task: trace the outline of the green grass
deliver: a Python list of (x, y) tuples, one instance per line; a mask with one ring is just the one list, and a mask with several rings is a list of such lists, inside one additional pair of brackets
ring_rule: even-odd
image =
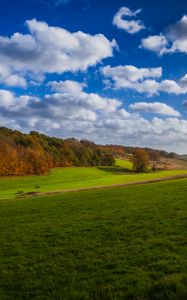
[(171, 176), (183, 174), (187, 174), (187, 170), (183, 170), (165, 171), (153, 173), (136, 174), (131, 170), (132, 165), (129, 161), (125, 161), (117, 159), (117, 167), (87, 167), (61, 168), (53, 169), (50, 174), (43, 176), (34, 176), (12, 177), (0, 178), (0, 199), (6, 199), (15, 197), (18, 191), (23, 191), (24, 193), (31, 192), (40, 192), (59, 191), (69, 189), (76, 189), (89, 187), (102, 186), (106, 186), (126, 183), (138, 181), (143, 181), (151, 179), (162, 178), (167, 176)]
[(116, 166), (129, 170), (132, 170), (132, 162), (128, 160), (124, 160), (116, 158)]
[(30, 199), (4, 200), (0, 202), (0, 230), (1, 234), (0, 243), (0, 299), (6, 300), (13, 299), (60, 299), (67, 300), (71, 299), (84, 300), (122, 300), (126, 299), (141, 300), (182, 300), (187, 299), (187, 201), (187, 180), (180, 180), (176, 181), (160, 183), (141, 186), (133, 186), (126, 188), (114, 188), (101, 190), (77, 192), (45, 197), (38, 197)]

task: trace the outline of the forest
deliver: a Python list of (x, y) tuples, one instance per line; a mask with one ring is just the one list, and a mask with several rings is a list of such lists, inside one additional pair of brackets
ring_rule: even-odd
[(90, 141), (83, 140), (79, 141), (73, 138), (64, 140), (44, 135), (33, 131), (29, 134), (25, 134), (18, 131), (5, 128), (0, 128), (0, 176), (9, 175), (43, 174), (49, 171), (50, 168), (57, 167), (84, 166), (111, 165), (115, 164), (115, 160), (113, 156), (99, 146)]

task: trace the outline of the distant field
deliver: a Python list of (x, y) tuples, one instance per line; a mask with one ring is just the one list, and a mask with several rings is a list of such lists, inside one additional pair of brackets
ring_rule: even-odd
[(131, 182), (142, 181), (159, 178), (178, 175), (187, 174), (187, 170), (176, 170), (166, 171), (151, 173), (137, 174), (132, 171), (132, 166), (131, 162), (117, 159), (117, 167), (89, 167), (57, 168), (52, 170), (50, 174), (43, 176), (32, 176), (14, 177), (10, 177), (0, 178), (0, 199), (4, 199), (16, 197), (16, 193), (21, 192), (27, 193), (30, 192), (47, 192), (60, 191), (70, 189), (86, 188), (90, 187), (101, 186), (106, 186), (118, 184), (122, 184)]
[(132, 170), (132, 162), (128, 160), (124, 160), (116, 158), (116, 166), (130, 170)]
[(170, 169), (187, 169), (187, 161), (181, 159), (177, 159), (161, 158), (162, 163), (163, 162), (166, 162), (168, 167), (168, 171)]
[(76, 192), (59, 195), (20, 200), (8, 200), (0, 202), (0, 230), (1, 234), (0, 243), (0, 299), (6, 300), (17, 299), (35, 299), (45, 299), (118, 300), (130, 299), (135, 300), (182, 300), (187, 299), (187, 200), (187, 179), (171, 182), (124, 188), (116, 188), (93, 191)]

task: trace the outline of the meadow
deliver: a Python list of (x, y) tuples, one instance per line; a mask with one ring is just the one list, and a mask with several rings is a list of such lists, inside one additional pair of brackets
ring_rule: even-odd
[(14, 198), (18, 196), (23, 193), (37, 193), (54, 192), (77, 189), (86, 188), (90, 188), (100, 186), (110, 186), (119, 184), (123, 184), (133, 182), (164, 178), (167, 177), (187, 174), (187, 170), (175, 170), (163, 171), (152, 173), (148, 173), (138, 174), (132, 171), (132, 163), (128, 161), (117, 159), (115, 167), (82, 167), (60, 168), (52, 169), (50, 173), (46, 175), (38, 176), (31, 176), (9, 177), (0, 177), (0, 199), (5, 199)]
[(135, 299), (140, 300), (179, 300), (187, 299), (187, 201), (187, 178), (181, 180), (120, 188), (114, 188), (67, 193), (56, 195), (23, 199), (12, 199), (0, 201), (0, 230), (1, 234), (0, 243), (0, 299), (6, 300), (13, 299), (42, 299), (113, 300)]

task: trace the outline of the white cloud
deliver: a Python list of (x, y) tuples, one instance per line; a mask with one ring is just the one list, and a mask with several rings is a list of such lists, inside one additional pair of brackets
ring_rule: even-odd
[(4, 107), (7, 108), (11, 106), (15, 103), (15, 99), (13, 94), (10, 92), (6, 90), (0, 90), (0, 107)]
[(167, 30), (167, 35), (170, 39), (171, 40), (175, 41), (177, 39), (182, 39), (187, 38), (187, 15), (184, 15), (181, 19), (174, 24), (170, 25)]
[[(135, 111), (127, 112), (123, 106), (123, 104), (121, 100), (103, 97), (95, 93), (89, 93), (84, 90), (84, 84), (76, 82), (65, 81), (63, 82), (51, 82), (48, 86), (52, 89), (52, 93), (44, 96), (43, 99), (26, 95), (18, 96), (7, 90), (0, 90), (0, 126), (6, 126), (26, 131), (35, 130), (43, 132), (54, 136), (67, 137), (74, 136), (74, 137), (91, 139), (99, 143), (110, 143), (141, 146), (146, 146), (160, 148), (172, 151), (174, 150), (183, 152), (187, 144), (187, 121), (176, 118), (177, 117), (146, 119)], [(170, 115), (177, 116), (177, 112), (163, 103), (159, 106), (154, 104), (152, 109), (148, 103), (149, 108), (145, 111), (150, 111), (168, 116)]]
[(6, 69), (7, 70), (11, 70), (12, 74), (6, 75), (8, 76), (0, 80), (9, 85), (19, 85), (23, 86), (26, 84), (23, 78), (18, 77), (18, 72), (27, 75), (31, 73), (39, 74), (52, 73), (56, 73), (61, 74), (66, 71), (75, 72), (80, 70), (85, 71), (89, 66), (94, 66), (105, 58), (113, 56), (113, 50), (116, 46), (115, 40), (110, 41), (102, 34), (91, 35), (80, 31), (72, 33), (60, 27), (50, 27), (46, 22), (39, 22), (34, 19), (26, 22), (29, 33), (27, 34), (16, 33), (9, 37), (0, 36), (0, 59)]
[(155, 52), (159, 55), (162, 55), (168, 52), (169, 50), (167, 49), (168, 43), (168, 42), (165, 36), (161, 34), (161, 35), (150, 36), (147, 38), (142, 39), (141, 43), (141, 47), (148, 50)]
[(141, 47), (156, 53), (161, 56), (165, 54), (179, 52), (187, 54), (187, 15), (184, 15), (179, 21), (172, 25), (171, 25), (165, 30), (165, 34), (161, 33), (160, 35), (152, 36), (150, 36), (144, 39), (142, 39), (141, 43)]
[(122, 80), (134, 82), (136, 82), (140, 80), (142, 81), (143, 80), (146, 78), (158, 78), (162, 76), (162, 69), (161, 67), (155, 68), (139, 68), (139, 69), (134, 66), (130, 65), (126, 65), (124, 66), (119, 66), (115, 67), (107, 66), (102, 68), (102, 71), (105, 76), (111, 76), (115, 81)]
[(51, 82), (48, 84), (55, 93), (45, 95), (43, 99), (40, 99), (26, 95), (17, 97), (15, 94), (7, 90), (0, 90), (0, 102), (1, 112), (4, 117), (14, 117), (24, 119), (24, 123), (28, 119), (33, 119), (34, 115), (34, 120), (39, 119), (49, 119), (61, 124), (65, 120), (76, 120), (92, 122), (97, 120), (100, 115), (107, 115), (119, 111), (122, 117), (129, 115), (124, 109), (120, 108), (122, 103), (116, 99), (106, 98), (94, 93), (87, 93), (83, 90), (84, 84), (73, 81), (66, 81), (62, 82)]
[(158, 90), (162, 92), (168, 93), (170, 94), (174, 94), (178, 95), (187, 93), (187, 89), (183, 88), (180, 84), (180, 80), (178, 83), (172, 80), (164, 80), (160, 82)]
[(47, 86), (51, 87), (51, 90), (56, 92), (72, 94), (76, 94), (76, 92), (79, 96), (80, 94), (85, 86), (87, 86), (83, 83), (80, 83), (75, 81), (69, 80), (65, 80), (67, 81), (53, 81), (48, 83)]
[[(63, 107), (67, 104), (68, 108), (71, 104), (73, 106), (76, 111), (78, 107), (83, 106), (84, 108), (86, 107), (95, 111), (100, 110), (104, 113), (108, 113), (113, 112), (117, 110), (117, 108), (121, 106), (121, 102), (115, 99), (108, 98), (99, 96), (98, 94), (92, 93), (87, 93), (83, 91), (84, 85), (86, 84), (68, 80), (63, 82), (62, 81), (58, 82), (54, 81), (48, 83), (48, 86), (51, 86), (53, 92), (56, 92), (56, 94), (53, 94), (52, 97), (56, 97), (61, 101), (63, 102)], [(51, 97), (50, 95), (46, 97)]]
[(103, 67), (101, 71), (105, 77), (111, 79), (107, 83), (110, 88), (113, 82), (113, 87), (117, 89), (131, 89), (136, 91), (140, 93), (145, 93), (149, 95), (159, 94), (160, 92), (164, 92), (170, 94), (174, 94), (178, 95), (187, 93), (187, 81), (185, 76), (177, 82), (173, 80), (158, 80), (162, 75), (162, 67), (154, 68), (137, 68), (128, 64), (127, 66), (118, 66), (114, 67), (108, 66)]
[(133, 111), (138, 112), (142, 112), (153, 113), (162, 115), (167, 116), (172, 116), (179, 117), (180, 115), (180, 113), (173, 108), (164, 103), (156, 102), (150, 102), (152, 103), (144, 102), (137, 102), (128, 106)]
[[(115, 117), (126, 118), (130, 115), (126, 112), (124, 108), (121, 108), (122, 103), (115, 99), (101, 97), (100, 95), (92, 93), (87, 93), (83, 91), (84, 84), (72, 81), (66, 81), (64, 82), (52, 82), (48, 84), (55, 93), (46, 95), (45, 95), (43, 99), (39, 99), (36, 97), (31, 97), (26, 95), (17, 97), (14, 93), (6, 90), (0, 90), (0, 96), (1, 100), (0, 105), (0, 126), (6, 126), (24, 130), (41, 130), (47, 132), (51, 132), (54, 130), (58, 130), (65, 133), (69, 136), (76, 135), (80, 133), (85, 135), (87, 135), (95, 130), (95, 126), (100, 119), (107, 118), (111, 115), (115, 115)], [(11, 120), (10, 124), (7, 120)]]
[[(133, 11), (126, 7), (121, 7), (117, 13), (115, 15), (113, 20), (113, 24), (118, 28), (122, 29), (131, 34), (134, 34), (145, 28), (145, 27), (142, 21), (136, 19), (137, 15), (141, 12), (141, 9), (139, 9), (135, 11)], [(124, 18), (125, 17), (127, 18)]]
[(0, 66), (0, 83), (6, 85), (6, 86), (19, 87), (26, 88), (27, 84), (26, 80), (21, 76), (18, 74), (13, 73), (9, 67), (1, 63)]

